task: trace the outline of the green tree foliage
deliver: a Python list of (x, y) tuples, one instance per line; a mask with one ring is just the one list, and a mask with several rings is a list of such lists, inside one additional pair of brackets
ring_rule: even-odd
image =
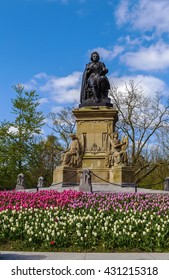
[(29, 180), (33, 182), (36, 182), (37, 178), (41, 176), (45, 177), (44, 178), (44, 186), (49, 187), (52, 183), (53, 176), (53, 172), (56, 166), (59, 165), (60, 161), (61, 153), (60, 151), (62, 148), (59, 143), (57, 137), (53, 135), (48, 135), (46, 139), (42, 139), (37, 143), (33, 143), (35, 144), (31, 147), (35, 152), (31, 154), (30, 161), (30, 167), (29, 165), (30, 171), (30, 176)]
[(41, 128), (44, 123), (45, 118), (42, 112), (38, 111), (37, 108), (39, 105), (38, 96), (35, 91), (29, 91), (31, 92), (24, 91), (24, 87), (20, 85), (16, 85), (18, 86), (14, 86), (14, 90), (15, 90), (17, 94), (16, 98), (12, 100), (12, 113), (16, 116), (15, 121), (11, 125), (12, 129), (13, 127), (13, 132), (10, 133), (10, 137), (14, 139), (14, 149), (17, 150), (16, 159), (17, 157), (17, 168), (19, 172), (24, 172), (24, 168), (27, 164), (27, 159), (29, 154), (31, 154), (32, 141), (35, 137), (35, 134), (41, 134)]
[(45, 118), (42, 112), (38, 111), (39, 101), (38, 102), (39, 97), (36, 91), (25, 91), (22, 85), (19, 84), (13, 87), (16, 93), (16, 97), (12, 101), (12, 112), (15, 118), (13, 122), (9, 122), (5, 121), (1, 122), (0, 127), (0, 141), (1, 145), (0, 152), (0, 168), (1, 172), (0, 185), (4, 187), (13, 187), (16, 182), (17, 174), (21, 172), (25, 174), (29, 171), (29, 167), (31, 156), (35, 152), (34, 147), (35, 138), (41, 133), (41, 129)]

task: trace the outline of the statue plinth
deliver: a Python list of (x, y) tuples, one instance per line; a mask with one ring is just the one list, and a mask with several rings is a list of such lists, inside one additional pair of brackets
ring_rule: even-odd
[(15, 188), (17, 190), (24, 190), (25, 188), (23, 185), (17, 184)]
[(128, 166), (122, 166), (118, 165), (120, 166), (115, 166), (111, 167), (110, 171), (109, 172), (109, 176), (110, 182), (121, 186), (124, 187), (135, 184), (134, 183), (134, 171), (132, 167)]
[[(53, 182), (52, 186), (56, 185), (60, 185), (64, 186), (69, 185), (76, 185), (80, 183), (80, 176), (79, 172), (86, 168), (90, 169), (94, 174), (107, 181), (109, 180), (109, 169), (105, 165), (107, 138), (108, 134), (113, 132), (115, 128), (115, 124), (117, 120), (118, 111), (112, 107), (100, 106), (87, 106), (89, 107), (78, 108), (72, 111), (76, 119), (77, 131), (76, 135), (79, 141), (81, 147), (81, 151), (80, 155), (81, 159), (81, 163), (80, 166), (59, 166), (54, 170), (53, 177)], [(105, 183), (97, 177), (92, 174), (92, 182), (97, 183)]]
[(108, 98), (103, 98), (101, 99), (97, 102), (94, 101), (90, 98), (83, 101), (84, 102), (80, 104), (79, 107), (79, 108), (91, 106), (93, 107), (94, 106), (98, 107), (99, 106), (113, 107), (113, 103), (112, 105), (110, 98), (106, 97)]
[[(115, 134), (115, 125), (118, 119), (118, 111), (112, 107), (102, 106), (86, 106), (73, 110), (73, 113), (76, 119), (76, 123), (77, 129), (76, 136), (79, 142), (80, 149), (77, 151), (78, 157), (75, 157), (75, 160), (70, 161), (76, 164), (69, 166), (61, 166), (57, 167), (54, 171), (53, 178), (53, 185), (67, 186), (80, 184), (80, 177), (82, 170), (87, 169), (91, 170), (92, 183), (99, 184), (107, 184), (111, 183), (118, 184), (123, 186), (130, 183), (131, 185), (133, 182), (134, 176), (132, 168), (128, 166), (120, 164), (116, 166), (111, 166), (118, 162), (121, 156), (122, 150), (120, 154), (114, 161), (110, 158), (113, 138), (110, 136)], [(79, 158), (77, 163), (76, 158)], [(74, 156), (71, 157), (74, 159)]]
[(109, 181), (109, 168), (106, 167), (105, 162), (107, 146), (107, 142), (108, 134), (110, 134), (114, 131), (115, 127), (115, 123), (117, 122), (118, 116), (117, 118), (118, 113), (117, 110), (111, 107), (101, 106), (96, 106), (92, 105), (94, 106), (84, 107), (79, 109), (75, 109), (73, 112), (76, 118), (77, 128), (77, 135), (81, 142), (83, 147), (83, 155), (81, 168), (83, 169), (87, 168), (91, 170), (92, 174), (92, 183), (96, 183), (101, 184)]
[(56, 188), (60, 186), (64, 187), (65, 186), (70, 186), (70, 185), (74, 186), (79, 184), (80, 178), (80, 170), (77, 170), (77, 168), (74, 168), (70, 166), (60, 166), (56, 167), (53, 173), (53, 181), (52, 186), (56, 186)]

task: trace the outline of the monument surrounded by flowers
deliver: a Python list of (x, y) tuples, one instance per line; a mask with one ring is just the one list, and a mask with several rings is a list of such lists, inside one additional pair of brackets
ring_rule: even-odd
[[(91, 251), (99, 252), (150, 251), (156, 252), (169, 251), (169, 195), (156, 193), (151, 194), (143, 193), (84, 192), (71, 190), (59, 192), (55, 190), (48, 190), (42, 189), (37, 192), (27, 191), (23, 188), (19, 192), (19, 188), (23, 186), (23, 174), (19, 174), (17, 183), (18, 187), (13, 191), (0, 191), (0, 250), (51, 251)], [(100, 62), (98, 53), (94, 52), (91, 56), (91, 62), (87, 64), (83, 75), (79, 107), (73, 111), (76, 118), (77, 129), (76, 134), (70, 135), (72, 141), (69, 148), (63, 155), (61, 164), (54, 172), (53, 183), (61, 182), (62, 185), (78, 184), (80, 179), (80, 172), (87, 167), (96, 176), (92, 178), (96, 183), (109, 182), (122, 185), (132, 183), (133, 175), (132, 170), (128, 164), (128, 157), (127, 152), (128, 140), (125, 136), (120, 140), (115, 127), (118, 117), (118, 112), (111, 103), (108, 94), (110, 86), (106, 75), (108, 71), (104, 63)], [(38, 183), (42, 186), (43, 177), (39, 177)]]
[(61, 165), (54, 170), (53, 179), (53, 184), (61, 183), (61, 185), (74, 185), (79, 184), (81, 171), (86, 168), (91, 170), (93, 174), (92, 179), (94, 183), (114, 183), (122, 185), (133, 183), (133, 173), (132, 169), (128, 164), (127, 148), (128, 146), (128, 138), (124, 137), (120, 140), (118, 136), (118, 131), (116, 131), (116, 123), (118, 119), (118, 111), (114, 108), (108, 95), (108, 93), (110, 86), (108, 79), (106, 76), (108, 70), (103, 62), (100, 62), (100, 58), (98, 52), (93, 52), (91, 55), (91, 62), (87, 64), (83, 74), (80, 97), (80, 102), (79, 107), (72, 111), (76, 119), (76, 135), (70, 135), (72, 141), (68, 150), (65, 151), (62, 160)]

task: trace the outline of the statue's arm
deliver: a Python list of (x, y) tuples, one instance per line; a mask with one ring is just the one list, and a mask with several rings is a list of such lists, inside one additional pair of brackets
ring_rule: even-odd
[(101, 67), (102, 69), (100, 75), (106, 75), (108, 72), (108, 70), (103, 62), (101, 62)]
[(85, 68), (87, 75), (88, 77), (91, 73), (93, 69), (91, 62), (90, 64), (89, 62), (86, 66), (86, 70)]

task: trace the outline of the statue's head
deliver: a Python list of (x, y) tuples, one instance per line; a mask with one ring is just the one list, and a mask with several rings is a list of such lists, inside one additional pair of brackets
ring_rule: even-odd
[(18, 178), (24, 178), (24, 174), (23, 173), (19, 173), (21, 174), (18, 174)]
[(100, 56), (99, 56), (98, 52), (95, 51), (91, 53), (91, 59), (90, 57), (91, 61), (99, 61), (100, 60)]
[(77, 139), (77, 138), (76, 134), (70, 134), (70, 138), (73, 140)]
[(113, 138), (118, 139), (118, 132), (116, 130), (113, 134)]

